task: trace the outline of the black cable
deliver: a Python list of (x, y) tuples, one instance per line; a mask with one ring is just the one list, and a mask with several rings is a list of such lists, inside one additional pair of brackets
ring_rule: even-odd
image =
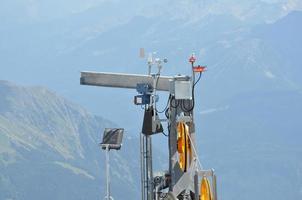
[(169, 97), (165, 107), (162, 111), (158, 111), (156, 107), (156, 112), (161, 113), (167, 112), (165, 111), (167, 110), (169, 105), (170, 97)]
[[(192, 91), (192, 104), (191, 108), (187, 109), (185, 105), (185, 101), (183, 101), (181, 102), (181, 106), (182, 110), (184, 110), (186, 112), (190, 112), (194, 109), (195, 105), (194, 91), (195, 89), (195, 76), (194, 71), (193, 73), (192, 79), (193, 84)], [(194, 65), (192, 61), (192, 71), (193, 71)]]
[[(156, 107), (156, 112), (159, 113), (164, 113), (167, 109), (169, 104), (170, 96), (169, 97), (167, 103), (165, 107), (162, 111), (158, 111)], [(155, 83), (155, 90), (157, 87), (160, 76), (159, 72), (157, 75), (156, 85)]]
[(164, 133), (166, 132), (163, 131), (162, 133), (164, 136), (168, 137), (168, 135)]
[(183, 100), (181, 106), (183, 111), (184, 110), (186, 112), (190, 112), (194, 109), (195, 105), (195, 100), (194, 91), (194, 87), (193, 85), (192, 94), (192, 106), (190, 108), (186, 108), (185, 101), (186, 100)]
[(193, 85), (194, 88), (196, 84), (200, 81), (202, 73), (200, 71), (199, 76), (197, 80)]
[(182, 101), (182, 105), (181, 105), (183, 110), (187, 112), (190, 112), (194, 109), (195, 105), (195, 88), (196, 84), (200, 81), (202, 73), (200, 71), (199, 76), (196, 82), (195, 81), (195, 76), (194, 74), (193, 81), (194, 83), (192, 89), (192, 104), (191, 108), (186, 108), (185, 103), (185, 101)]
[(185, 100), (179, 100), (181, 101), (180, 105), (182, 110), (185, 111), (189, 110), (185, 108)]
[[(175, 100), (175, 98), (171, 97), (170, 104), (171, 107), (173, 108), (177, 108), (179, 105), (179, 101)], [(174, 106), (172, 102), (174, 102), (173, 101), (178, 103), (176, 104), (175, 102)]]
[(170, 108), (166, 109), (165, 114), (166, 118), (169, 119), (170, 118), (169, 115), (169, 109)]

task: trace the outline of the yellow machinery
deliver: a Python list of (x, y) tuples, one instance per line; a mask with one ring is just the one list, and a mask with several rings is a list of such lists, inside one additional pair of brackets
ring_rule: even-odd
[(192, 159), (192, 152), (190, 139), (188, 135), (189, 131), (189, 128), (187, 124), (183, 122), (179, 122), (177, 126), (178, 131), (177, 132), (177, 148), (179, 155), (179, 165), (181, 169), (185, 172), (190, 164)]
[[(81, 85), (88, 85), (132, 89), (136, 89), (139, 94), (134, 99), (134, 103), (145, 108), (145, 112), (142, 131), (140, 135), (141, 173), (141, 200), (217, 200), (216, 183), (216, 177), (213, 169), (204, 170), (198, 158), (196, 147), (196, 137), (194, 117), (194, 107), (196, 103), (194, 96), (194, 90), (201, 77), (206, 68), (199, 65), (194, 67), (195, 59), (193, 54), (188, 61), (191, 63), (192, 74), (190, 76), (186, 75), (166, 76), (161, 75), (162, 64), (168, 61), (165, 59), (153, 58), (152, 55), (148, 59), (148, 75), (95, 72), (81, 72)], [(168, 131), (166, 135), (168, 140), (169, 164), (169, 168), (158, 176), (153, 176), (152, 157), (152, 136), (164, 131), (162, 123), (166, 123)], [(160, 99), (156, 91), (163, 91), (169, 93), (167, 105), (163, 112), (158, 112), (156, 103)], [(152, 74), (152, 68), (156, 64), (158, 71)], [(161, 118), (160, 113), (164, 113), (166, 118)], [(198, 76), (197, 80), (194, 79)]]
[(209, 178), (203, 177), (201, 182), (200, 189), (200, 200), (212, 200), (212, 194), (209, 180), (207, 179)]

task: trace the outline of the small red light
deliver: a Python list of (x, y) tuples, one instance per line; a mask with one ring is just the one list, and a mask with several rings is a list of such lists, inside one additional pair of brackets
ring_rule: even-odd
[(197, 66), (194, 66), (193, 69), (194, 72), (202, 72), (206, 71), (207, 68), (204, 66), (199, 66), (201, 65)]
[(192, 55), (189, 59), (189, 61), (190, 63), (194, 63), (196, 60), (195, 56)]

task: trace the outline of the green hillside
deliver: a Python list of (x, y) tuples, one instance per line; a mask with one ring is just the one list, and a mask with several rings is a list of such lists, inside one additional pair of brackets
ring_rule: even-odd
[[(99, 117), (94, 116), (83, 109), (52, 92), (44, 88), (38, 87), (21, 87), (5, 81), (0, 81), (0, 88), (0, 199), (28, 199), (32, 200), (39, 199), (100, 199), (104, 193), (104, 172), (103, 153), (98, 147), (103, 129), (107, 127), (117, 126)], [(122, 151), (118, 153), (114, 152), (112, 159), (113, 189), (117, 198), (127, 195), (137, 198), (138, 194), (138, 187), (136, 183), (138, 179), (138, 155), (135, 150), (138, 144), (137, 140), (129, 138), (126, 135)]]

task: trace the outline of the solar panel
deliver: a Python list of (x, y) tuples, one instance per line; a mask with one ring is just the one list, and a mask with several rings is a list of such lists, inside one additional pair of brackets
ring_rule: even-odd
[(102, 149), (106, 149), (107, 145), (109, 149), (113, 149), (118, 150), (121, 148), (123, 135), (124, 129), (122, 128), (105, 128), (101, 145)]

